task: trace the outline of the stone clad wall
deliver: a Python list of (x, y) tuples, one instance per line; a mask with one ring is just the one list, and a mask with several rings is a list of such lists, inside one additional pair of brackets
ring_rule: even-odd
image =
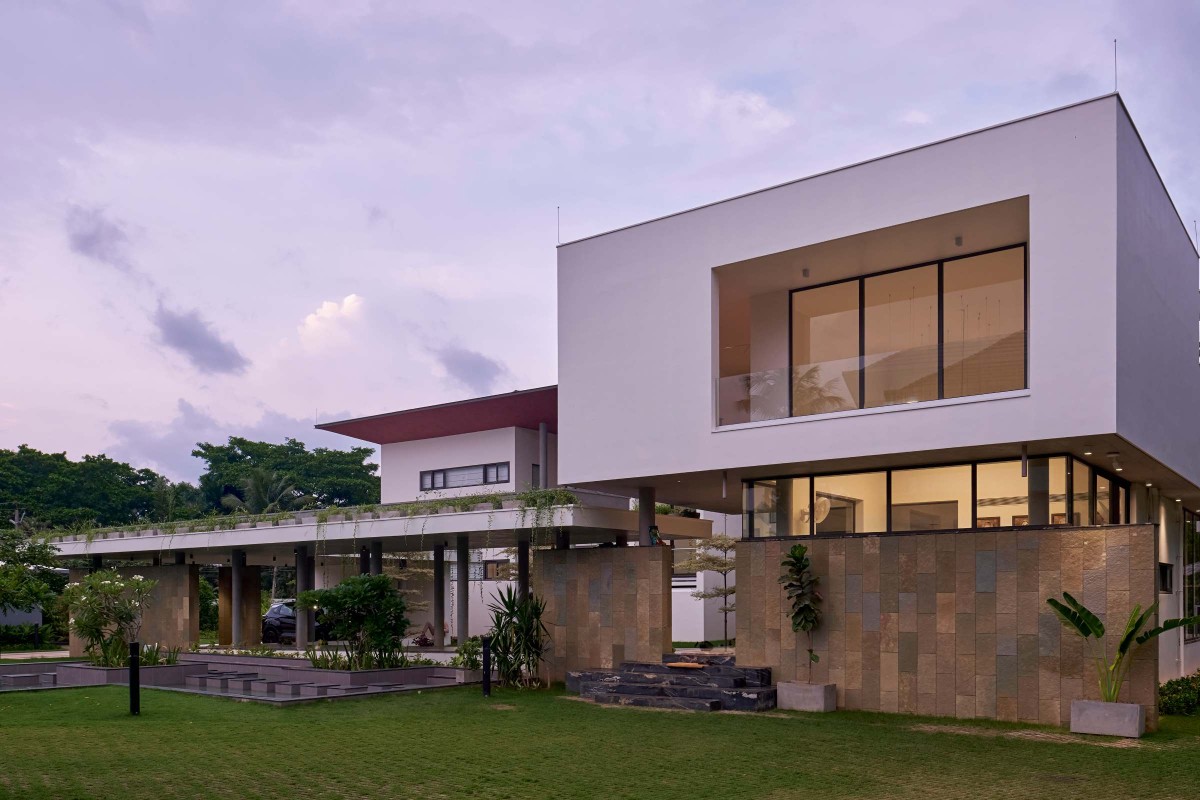
[(672, 549), (665, 547), (603, 547), (537, 551), (533, 560), (532, 590), (544, 599), (547, 605), (543, 619), (550, 633), (551, 647), (542, 676), (552, 681), (565, 681), (567, 671), (588, 668), (611, 668), (623, 661), (659, 661), (662, 655), (671, 651), (671, 601)]
[[(121, 576), (128, 577), (136, 574), (158, 582), (152, 591), (144, 614), (140, 637), (143, 644), (157, 643), (165, 647), (187, 647), (199, 640), (199, 567), (195, 565), (164, 565), (160, 566), (122, 567), (115, 569)], [(72, 632), (69, 640), (70, 654), (75, 657), (83, 654), (83, 642)], [(88, 574), (88, 570), (72, 568), (69, 580), (78, 581)]]
[[(1099, 699), (1095, 673), (1082, 639), (1063, 628), (1045, 600), (1067, 591), (1098, 614), (1110, 630), (1105, 640), (1111, 654), (1134, 603), (1146, 608), (1156, 600), (1156, 538), (1153, 525), (1115, 527), (880, 535), (826, 539), (744, 540), (737, 546), (737, 654), (739, 663), (773, 667), (776, 679), (836, 683), (839, 708), (1035, 722), (1067, 726), (1072, 699)], [(809, 668), (805, 634), (792, 632), (788, 604), (778, 581), (785, 552), (796, 542), (807, 544), (823, 598), (823, 624), (813, 636), (820, 662)], [(1157, 721), (1157, 647), (1139, 648), (1120, 700), (1144, 705), (1151, 729)]]

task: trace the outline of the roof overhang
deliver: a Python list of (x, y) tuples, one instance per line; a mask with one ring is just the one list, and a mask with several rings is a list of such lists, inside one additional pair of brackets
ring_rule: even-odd
[(536, 429), (544, 422), (550, 432), (556, 433), (558, 416), (558, 387), (554, 385), (364, 417), (318, 424), (316, 428), (379, 444), (406, 442), (512, 427)]

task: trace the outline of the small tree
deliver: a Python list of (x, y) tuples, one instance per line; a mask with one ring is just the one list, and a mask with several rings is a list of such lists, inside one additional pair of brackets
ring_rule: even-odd
[(690, 596), (701, 600), (719, 599), (722, 603), (718, 610), (723, 614), (724, 640), (729, 643), (728, 617), (730, 613), (736, 610), (736, 603), (728, 599), (736, 595), (736, 586), (729, 583), (729, 577), (736, 567), (735, 558), (731, 555), (736, 549), (737, 539), (723, 534), (717, 534), (708, 539), (699, 540), (693, 557), (680, 565), (680, 569), (690, 572), (715, 572), (721, 576), (721, 585), (712, 588), (695, 590)]
[(56, 552), (45, 536), (33, 528), (22, 512), (16, 509), (8, 526), (0, 527), (0, 612), (11, 610), (29, 611), (38, 606), (44, 607), (54, 598), (54, 592), (47, 580)]
[(356, 670), (398, 666), (404, 661), (403, 640), (409, 625), (404, 597), (395, 587), (393, 579), (385, 575), (357, 575), (346, 579), (334, 588), (302, 592), (297, 601), (297, 614), (303, 613), (301, 609), (320, 609), (322, 619), (329, 629), (332, 639), (344, 640), (349, 669)]
[(70, 628), (84, 640), (86, 653), (94, 665), (109, 667), (125, 666), (129, 643), (138, 641), (144, 612), (149, 603), (150, 593), (158, 582), (135, 575), (127, 579), (110, 570), (100, 570), (89, 575), (79, 582), (68, 584), (64, 592), (70, 616)]
[(522, 598), (511, 586), (506, 586), (497, 594), (497, 600), (488, 606), (493, 615), (492, 643), (491, 647), (500, 681), (505, 685), (526, 688), (540, 686), (539, 667), (549, 645), (549, 634), (542, 620), (546, 602), (531, 593)]
[(807, 547), (801, 544), (796, 544), (789, 550), (788, 554), (781, 563), (785, 570), (779, 581), (784, 587), (792, 606), (791, 619), (793, 632), (805, 632), (808, 636), (808, 646), (810, 676), (812, 663), (816, 663), (819, 659), (812, 646), (812, 632), (819, 625), (821, 613), (819, 605), (823, 598), (816, 588), (819, 580), (811, 571), (811, 562), (807, 554)]

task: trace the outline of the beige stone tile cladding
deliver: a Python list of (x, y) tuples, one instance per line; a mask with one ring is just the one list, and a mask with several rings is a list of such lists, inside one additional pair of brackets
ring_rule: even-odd
[(543, 679), (564, 682), (567, 671), (588, 668), (612, 668), (624, 661), (659, 661), (663, 654), (671, 651), (671, 601), (672, 549), (664, 547), (604, 547), (535, 551), (532, 574), (533, 591), (544, 599), (546, 607), (543, 619), (550, 634), (551, 648), (543, 669)]
[[(157, 643), (165, 647), (186, 647), (199, 640), (199, 567), (195, 565), (165, 565), (161, 566), (122, 567), (115, 570), (123, 576), (128, 577), (136, 574), (157, 581), (144, 615), (140, 638), (144, 644)], [(83, 642), (72, 633), (69, 644), (71, 656), (78, 656), (83, 654)], [(70, 569), (70, 581), (80, 581), (88, 573), (87, 569)], [(258, 597), (257, 584), (254, 588), (254, 598)]]
[[(1072, 699), (1099, 699), (1094, 669), (1084, 642), (1066, 631), (1045, 601), (1067, 591), (1097, 613), (1109, 628), (1122, 628), (1134, 603), (1146, 607), (1155, 601), (1155, 539), (1152, 526), (1134, 526), (882, 535), (824, 539), (744, 540), (737, 547), (737, 657), (740, 665), (772, 667), (775, 679), (837, 683), (838, 707), (1068, 725)], [(814, 633), (813, 646), (821, 660), (810, 668), (805, 634), (792, 632), (786, 600), (778, 580), (785, 551), (797, 542), (807, 544), (824, 599), (822, 627)], [(1150, 726), (1157, 722), (1157, 646), (1139, 648), (1120, 699), (1144, 705)], [(1110, 632), (1105, 643), (1111, 654), (1120, 635)]]

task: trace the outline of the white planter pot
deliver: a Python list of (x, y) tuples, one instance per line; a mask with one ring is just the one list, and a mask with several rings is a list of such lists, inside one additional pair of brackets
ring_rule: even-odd
[(1141, 738), (1145, 729), (1145, 712), (1143, 707), (1137, 704), (1082, 700), (1074, 700), (1071, 706), (1071, 721), (1070, 730), (1075, 733), (1093, 734), (1134, 738)]
[(814, 684), (795, 682), (781, 682), (776, 685), (777, 693), (777, 708), (785, 710), (793, 710), (813, 712), (830, 712), (836, 710), (836, 684)]

